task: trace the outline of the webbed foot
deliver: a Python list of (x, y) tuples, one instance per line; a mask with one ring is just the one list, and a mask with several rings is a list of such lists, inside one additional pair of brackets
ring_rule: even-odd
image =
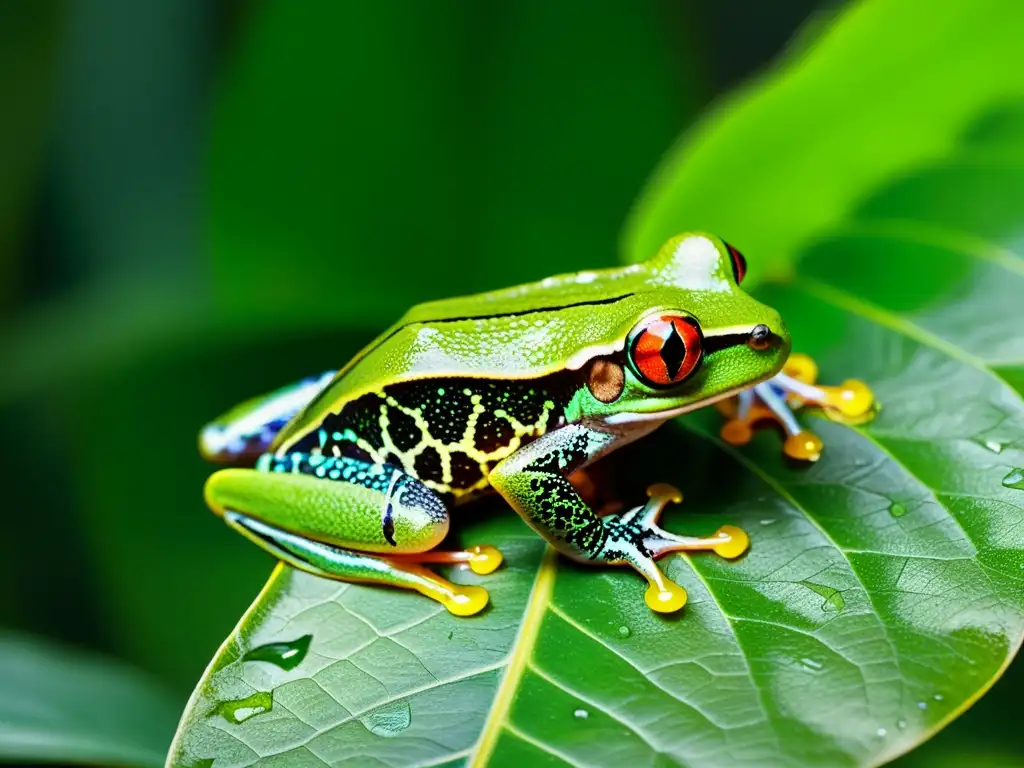
[(656, 484), (648, 488), (649, 502), (625, 513), (604, 519), (605, 529), (608, 535), (600, 557), (610, 562), (628, 564), (646, 578), (649, 586), (645, 594), (645, 600), (649, 607), (657, 612), (670, 613), (680, 610), (686, 604), (687, 594), (684, 588), (667, 578), (655, 563), (656, 559), (669, 552), (710, 550), (727, 559), (734, 559), (746, 552), (749, 547), (749, 538), (745, 532), (733, 526), (723, 526), (712, 536), (707, 538), (679, 536), (657, 526), (658, 517), (669, 503), (681, 503), (682, 495), (676, 488), (666, 484)]
[(848, 380), (838, 387), (815, 384), (819, 368), (809, 356), (795, 353), (787, 360), (782, 372), (770, 379), (719, 404), (717, 409), (728, 418), (720, 433), (721, 438), (732, 445), (744, 445), (752, 439), (754, 429), (767, 425), (779, 426), (786, 435), (782, 450), (789, 458), (805, 461), (818, 461), (824, 445), (818, 436), (802, 427), (793, 412), (805, 406), (819, 407), (830, 419), (850, 424), (865, 423), (873, 418), (878, 408), (871, 391), (866, 384), (857, 380)]

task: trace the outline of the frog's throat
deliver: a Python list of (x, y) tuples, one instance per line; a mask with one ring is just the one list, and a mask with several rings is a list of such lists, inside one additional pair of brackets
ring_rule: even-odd
[(752, 384), (746, 384), (708, 398), (669, 410), (650, 412), (619, 412), (604, 417), (604, 423), (610, 425), (619, 425), (655, 421), (665, 421), (734, 396), (752, 386)]

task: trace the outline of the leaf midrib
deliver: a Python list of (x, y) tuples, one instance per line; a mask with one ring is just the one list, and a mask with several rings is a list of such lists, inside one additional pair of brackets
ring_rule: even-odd
[(523, 619), (505, 662), (506, 671), (501, 680), (471, 757), (467, 761), (468, 767), (486, 766), (492, 755), (503, 727), (507, 725), (509, 712), (524, 671), (533, 653), (539, 631), (549, 604), (556, 574), (554, 549), (548, 545), (542, 558), (527, 601)]

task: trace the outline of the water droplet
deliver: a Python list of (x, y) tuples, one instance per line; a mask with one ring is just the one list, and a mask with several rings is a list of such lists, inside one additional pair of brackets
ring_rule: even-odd
[(220, 702), (209, 711), (206, 716), (211, 717), (218, 715), (235, 724), (240, 724), (257, 715), (271, 711), (273, 704), (273, 697), (272, 692), (257, 692), (243, 699)]
[(925, 701), (921, 701), (917, 703), (918, 708), (921, 710), (925, 710), (927, 708), (927, 704)]
[(776, 520), (774, 519), (761, 519), (759, 523), (763, 526), (767, 526), (772, 524), (776, 522)]
[(799, 583), (826, 599), (822, 604), (821, 609), (826, 612), (841, 612), (845, 607), (845, 599), (840, 591), (835, 588), (807, 581)]
[(993, 440), (989, 440), (984, 443), (985, 447), (995, 453), (1000, 453), (1003, 449), (1004, 445), (997, 441)]
[(944, 697), (941, 693), (937, 693), (933, 697), (935, 701), (942, 701)]
[(897, 721), (897, 727), (901, 730), (905, 729), (907, 724), (906, 720), (901, 719)]
[(889, 512), (892, 517), (897, 518), (904, 516), (907, 512), (907, 509), (901, 504), (897, 502), (892, 502), (889, 507)]
[(362, 724), (373, 734), (387, 738), (394, 737), (411, 725), (411, 711), (407, 702), (401, 701), (387, 704), (364, 715), (361, 719)]
[(823, 664), (813, 659), (807, 658), (801, 658), (800, 663), (807, 668), (814, 671), (819, 671), (823, 668)]
[(293, 641), (272, 643), (259, 646), (250, 650), (242, 657), (242, 661), (262, 661), (271, 663), (285, 670), (292, 670), (302, 662), (308, 651), (312, 635), (305, 635)]
[(579, 708), (574, 711), (574, 716), (578, 719), (587, 719), (589, 716), (589, 712), (585, 709)]
[(1021, 490), (1024, 490), (1024, 469), (1019, 468), (1015, 468), (1003, 478), (1002, 483), (1004, 487)]
[(631, 635), (631, 631), (628, 626), (619, 626), (618, 633), (621, 637), (626, 638)]
[(877, 729), (876, 734), (880, 737), (884, 737), (887, 733), (887, 729), (881, 727)]

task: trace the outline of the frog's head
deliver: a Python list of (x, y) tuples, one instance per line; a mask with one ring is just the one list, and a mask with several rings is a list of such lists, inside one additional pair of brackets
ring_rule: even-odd
[(596, 418), (612, 424), (662, 420), (719, 400), (770, 377), (781, 369), (791, 349), (788, 331), (776, 311), (750, 297), (740, 287), (747, 266), (740, 252), (715, 236), (691, 233), (671, 238), (653, 259), (640, 266), (642, 289), (629, 317), (622, 317), (622, 328), (629, 328), (623, 340), (622, 351), (616, 355), (591, 360), (584, 370), (585, 384), (574, 399), (577, 416)]

